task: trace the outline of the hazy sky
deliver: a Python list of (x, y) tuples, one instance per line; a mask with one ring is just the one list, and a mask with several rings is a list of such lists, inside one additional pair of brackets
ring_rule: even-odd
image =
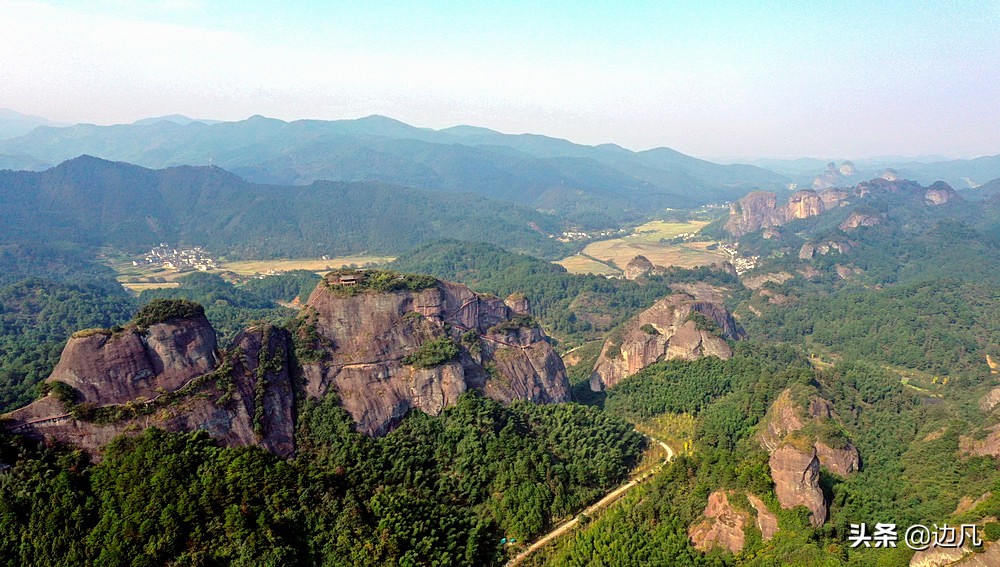
[(829, 2), (818, 0), (779, 2), (519, 2), (377, 2), (283, 2), (204, 0), (103, 0), (64, 2), (0, 1), (0, 106), (67, 122), (117, 123), (176, 112), (194, 117), (234, 120), (258, 114), (289, 120), (301, 118), (340, 119), (381, 113), (418, 126), (480, 125), (511, 133), (534, 132), (591, 144), (614, 142), (634, 150), (664, 145), (697, 156), (810, 156), (853, 158), (888, 154), (970, 156), (1000, 153), (1000, 0), (948, 2)]

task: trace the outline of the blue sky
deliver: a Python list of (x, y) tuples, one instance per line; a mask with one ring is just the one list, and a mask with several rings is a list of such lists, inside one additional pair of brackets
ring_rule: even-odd
[(0, 0), (0, 106), (68, 122), (118, 123), (170, 113), (229, 120), (260, 114), (285, 119), (311, 118), (334, 119), (384, 114), (415, 125), (437, 128), (469, 123), (512, 133), (535, 132), (592, 144), (613, 142), (636, 150), (665, 145), (700, 157), (805, 156), (853, 158), (887, 154), (973, 156), (1000, 152), (1000, 2), (907, 2), (293, 2), (170, 0), (35, 2)]

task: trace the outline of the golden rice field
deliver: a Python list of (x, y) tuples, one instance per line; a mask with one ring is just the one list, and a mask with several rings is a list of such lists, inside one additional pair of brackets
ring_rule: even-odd
[(660, 239), (671, 239), (685, 233), (693, 233), (698, 231), (708, 223), (703, 221), (694, 221), (682, 223), (658, 221), (652, 221), (636, 228), (631, 235), (620, 238), (594, 242), (586, 246), (582, 252), (557, 262), (572, 273), (591, 273), (600, 275), (619, 274), (632, 258), (638, 255), (646, 256), (653, 264), (667, 267), (674, 266), (689, 268), (727, 260), (727, 256), (719, 250), (706, 250), (713, 242), (687, 242), (679, 244), (662, 244)]
[[(361, 266), (368, 264), (383, 264), (393, 261), (395, 257), (359, 255), (338, 257), (326, 259), (288, 259), (266, 260), (223, 261), (220, 268), (208, 273), (221, 273), (230, 272), (245, 276), (275, 272), (285, 272), (295, 270), (306, 270), (323, 274), (330, 270), (354, 265)], [(131, 265), (131, 261), (117, 258), (109, 264), (119, 274), (117, 280), (127, 289), (139, 293), (147, 289), (172, 288), (180, 285), (174, 280), (194, 272), (189, 270), (185, 271), (172, 270), (155, 267), (136, 267)]]

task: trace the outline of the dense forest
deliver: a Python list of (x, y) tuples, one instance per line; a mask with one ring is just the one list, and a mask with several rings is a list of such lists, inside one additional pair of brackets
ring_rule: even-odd
[(299, 421), (299, 457), (285, 462), (257, 448), (221, 449), (203, 433), (169, 434), (153, 429), (134, 439), (121, 439), (109, 447), (100, 464), (88, 466), (78, 453), (45, 450), (39, 453), (11, 438), (1, 439), (0, 459), (25, 463), (0, 478), (0, 551), (7, 562), (26, 565), (95, 563), (109, 565), (314, 564), (341, 565), (483, 565), (496, 563), (503, 554), (502, 540), (527, 540), (619, 482), (637, 459), (644, 440), (626, 422), (593, 409), (575, 405), (538, 406), (522, 403), (505, 407), (471, 393), (436, 418), (417, 413), (385, 438), (371, 439), (353, 431), (352, 422), (333, 397), (304, 405)]
[[(65, 447), (42, 447), (15, 435), (0, 434), (0, 464), (15, 465), (0, 474), (0, 556), (9, 564), (210, 565), (234, 564), (423, 565), (498, 565), (557, 523), (571, 517), (639, 471), (649, 470), (655, 449), (639, 432), (669, 442), (679, 456), (620, 500), (528, 559), (527, 565), (902, 565), (910, 559), (910, 549), (852, 549), (847, 542), (850, 523), (981, 523), (988, 540), (1000, 535), (1000, 525), (984, 520), (1000, 515), (1000, 485), (995, 457), (971, 455), (968, 447), (993, 435), (998, 417), (982, 400), (1000, 381), (987, 364), (987, 354), (1000, 361), (1000, 249), (994, 208), (959, 202), (935, 209), (890, 195), (864, 204), (885, 221), (847, 234), (836, 228), (850, 209), (788, 224), (782, 240), (750, 236), (740, 242), (745, 252), (762, 255), (757, 268), (743, 277), (784, 272), (790, 277), (750, 289), (722, 270), (675, 270), (633, 281), (574, 275), (545, 260), (489, 244), (449, 240), (429, 242), (430, 233), (399, 245), (423, 243), (396, 259), (391, 269), (466, 283), (478, 293), (525, 293), (538, 320), (566, 354), (575, 402), (543, 406), (519, 402), (504, 406), (470, 391), (436, 417), (412, 411), (397, 429), (379, 439), (361, 435), (334, 395), (320, 400), (296, 396), (296, 456), (283, 460), (258, 448), (223, 448), (204, 433), (168, 433), (153, 429), (114, 441), (98, 463)], [(304, 333), (310, 324), (295, 311), (320, 280), (305, 270), (237, 283), (212, 274), (194, 273), (179, 279), (179, 286), (130, 297), (85, 246), (8, 242), (0, 251), (0, 412), (37, 398), (36, 384), (49, 374), (68, 335), (81, 328), (118, 326), (155, 299), (184, 299), (201, 304), (226, 350), (241, 328), (261, 319)], [(586, 381), (608, 333), (678, 285), (703, 281), (721, 289), (752, 338), (732, 344), (733, 357), (658, 361), (601, 393), (590, 392)], [(825, 435), (853, 444), (860, 455), (860, 470), (842, 478), (823, 467), (819, 481), (830, 508), (826, 523), (816, 528), (804, 508), (781, 509), (761, 437), (771, 406), (786, 391), (822, 398), (833, 409)], [(727, 489), (736, 510), (751, 510), (746, 494), (758, 496), (777, 517), (779, 532), (767, 542), (750, 526), (742, 552), (698, 551), (689, 539), (689, 526), (701, 520), (710, 493)], [(429, 341), (408, 355), (412, 368), (437, 365), (458, 355), (454, 342)], [(850, 251), (799, 259), (798, 245), (824, 239), (850, 240)], [(376, 277), (338, 294), (394, 291)], [(413, 275), (391, 281), (419, 288), (434, 279)]]

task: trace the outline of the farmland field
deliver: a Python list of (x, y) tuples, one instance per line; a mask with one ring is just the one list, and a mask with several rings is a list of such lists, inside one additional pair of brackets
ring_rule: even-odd
[[(323, 274), (330, 270), (353, 265), (362, 266), (369, 264), (384, 264), (392, 261), (394, 257), (376, 256), (346, 256), (326, 259), (292, 259), (223, 261), (219, 269), (209, 270), (209, 273), (234, 273), (240, 276), (251, 276), (259, 274), (279, 273), (294, 270), (308, 270)], [(110, 259), (108, 263), (118, 274), (117, 280), (126, 288), (136, 293), (149, 289), (178, 287), (177, 279), (194, 272), (190, 269), (183, 271), (163, 268), (158, 266), (132, 266), (130, 257), (118, 256)]]
[(727, 256), (721, 251), (707, 249), (713, 242), (685, 242), (677, 244), (661, 243), (661, 239), (671, 239), (686, 233), (695, 233), (708, 223), (701, 221), (693, 221), (684, 223), (653, 221), (635, 228), (631, 235), (620, 238), (594, 242), (586, 246), (582, 252), (557, 262), (572, 273), (590, 273), (607, 275), (621, 272), (630, 260), (637, 255), (645, 255), (653, 264), (666, 267), (675, 266), (690, 268), (727, 260)]

